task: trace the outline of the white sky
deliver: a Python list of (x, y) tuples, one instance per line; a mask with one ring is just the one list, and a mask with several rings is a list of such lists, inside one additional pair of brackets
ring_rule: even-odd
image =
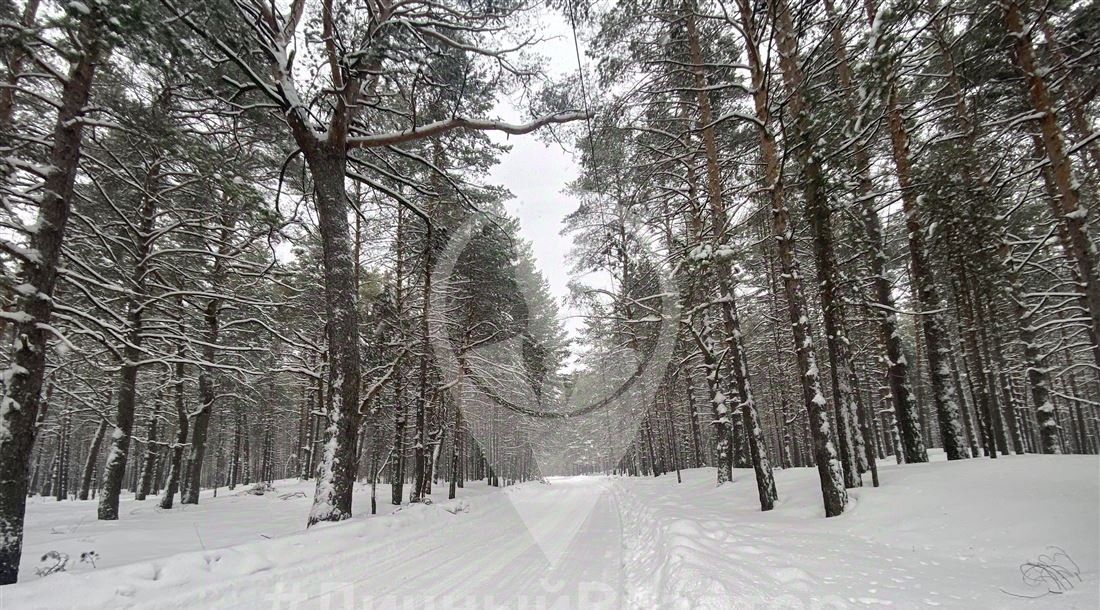
[[(572, 244), (571, 238), (561, 235), (563, 217), (576, 209), (578, 201), (563, 192), (567, 184), (578, 176), (578, 167), (571, 150), (566, 150), (557, 144), (545, 144), (533, 135), (510, 137), (495, 133), (491, 135), (496, 141), (509, 143), (513, 147), (490, 172), (490, 181), (505, 186), (515, 197), (504, 204), (508, 212), (519, 219), (521, 236), (532, 243), (536, 262), (562, 307), (565, 327), (571, 334), (582, 325), (564, 305), (563, 300), (568, 293), (569, 268), (566, 258)], [(534, 51), (548, 58), (547, 69), (552, 77), (576, 73), (577, 63), (571, 30), (567, 21), (555, 14), (544, 14), (542, 30), (547, 39), (535, 46)], [(501, 98), (496, 109), (497, 114), (508, 121), (521, 121), (525, 118), (510, 100)], [(588, 58), (584, 56), (584, 43), (581, 39), (582, 61), (588, 66)]]

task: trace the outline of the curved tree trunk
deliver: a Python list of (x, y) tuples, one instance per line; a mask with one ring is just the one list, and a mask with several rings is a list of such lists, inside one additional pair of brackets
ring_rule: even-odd
[(107, 420), (101, 419), (94, 436), (89, 446), (88, 454), (83, 468), (80, 487), (78, 493), (78, 500), (87, 500), (91, 489), (97, 458), (107, 426)]

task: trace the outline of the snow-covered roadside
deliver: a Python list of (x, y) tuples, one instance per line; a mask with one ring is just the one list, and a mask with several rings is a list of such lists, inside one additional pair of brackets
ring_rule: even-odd
[[(288, 480), (274, 482), (275, 491), (259, 496), (246, 493), (247, 486), (230, 493), (223, 487), (216, 498), (204, 490), (199, 504), (161, 511), (153, 498), (142, 502), (123, 500), (120, 521), (102, 522), (95, 519), (95, 502), (57, 502), (51, 499), (36, 499), (28, 504), (28, 532), (19, 584), (0, 588), (0, 608), (116, 607), (130, 604), (141, 607), (143, 599), (160, 598), (165, 591), (195, 592), (216, 583), (231, 588), (238, 577), (342, 554), (359, 539), (393, 538), (394, 533), (429, 521), (469, 510), (470, 501), (496, 491), (479, 481), (467, 482), (461, 498), (432, 505), (392, 506), (389, 485), (378, 486), (378, 516), (369, 516), (370, 486), (356, 485), (354, 502), (360, 516), (342, 524), (323, 524), (308, 532), (304, 528), (311, 503), (313, 482)], [(53, 549), (70, 555), (69, 570), (42, 578), (34, 574), (42, 554)], [(79, 561), (80, 553), (93, 550), (98, 554), (95, 567)]]
[[(683, 484), (676, 485), (675, 475), (626, 482), (618, 487), (627, 550), (627, 589), (631, 607), (752, 608), (820, 608), (862, 606), (977, 608), (1033, 607), (1100, 608), (1100, 463), (1095, 456), (1007, 456), (999, 459), (903, 466), (882, 462), (883, 487), (854, 490), (848, 511), (840, 517), (824, 520), (814, 469), (792, 469), (776, 473), (780, 502), (771, 513), (759, 513), (751, 471), (740, 471), (734, 484), (715, 489), (712, 469), (685, 471)], [(1081, 577), (1067, 576), (1073, 588), (1063, 593), (1047, 593), (1047, 584), (1025, 583), (1021, 569), (1028, 563), (1044, 562)]]
[[(157, 497), (138, 502), (126, 496), (121, 500), (119, 521), (97, 521), (95, 500), (58, 502), (52, 498), (35, 497), (28, 501), (26, 534), (19, 582), (37, 581), (35, 570), (44, 564), (39, 560), (47, 551), (59, 551), (70, 556), (68, 572), (78, 573), (94, 569), (90, 564), (78, 562), (81, 553), (93, 551), (98, 555), (95, 568), (100, 569), (160, 558), (184, 552), (209, 550), (280, 537), (305, 530), (315, 484), (311, 481), (288, 479), (274, 482), (275, 491), (259, 495), (249, 494), (250, 486), (239, 486), (233, 492), (222, 486), (214, 498), (212, 490), (203, 490), (198, 505), (177, 504), (170, 510), (159, 509)], [(356, 484), (353, 505), (358, 515), (370, 512), (370, 486)], [(397, 508), (389, 502), (391, 490), (387, 484), (378, 487), (378, 513), (387, 514)], [(471, 482), (464, 496), (484, 493), (485, 483)]]
[[(218, 550), (193, 552), (80, 574), (58, 574), (0, 590), (0, 608), (280, 608), (438, 608), (559, 607), (574, 608), (617, 599), (620, 539), (617, 509), (607, 491), (609, 484), (604, 478), (583, 478), (552, 485), (529, 483), (501, 490), (468, 484), (462, 499), (406, 507), (387, 515), (319, 526), (310, 531)], [(556, 541), (555, 532), (575, 534), (572, 540)]]

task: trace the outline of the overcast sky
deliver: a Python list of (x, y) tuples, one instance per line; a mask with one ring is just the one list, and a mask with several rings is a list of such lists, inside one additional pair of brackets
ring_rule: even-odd
[[(490, 180), (509, 189), (514, 196), (505, 206), (508, 212), (519, 219), (521, 236), (532, 243), (536, 260), (553, 293), (560, 301), (568, 294), (569, 266), (565, 258), (571, 246), (571, 239), (561, 235), (563, 217), (577, 208), (577, 201), (563, 192), (568, 182), (578, 177), (578, 169), (573, 153), (556, 144), (547, 145), (532, 135), (508, 137), (495, 133), (492, 138), (512, 145), (511, 150), (490, 173)], [(555, 77), (576, 72), (577, 66), (571, 31), (567, 22), (557, 15), (545, 15), (543, 31), (548, 39), (538, 44), (535, 51), (548, 58), (548, 71)], [(509, 100), (501, 99), (496, 112), (506, 120), (519, 122), (525, 119)], [(572, 331), (580, 327), (579, 320), (569, 317), (573, 313), (563, 309), (566, 328)], [(588, 58), (584, 56), (584, 45), (581, 41), (582, 59), (587, 67)]]

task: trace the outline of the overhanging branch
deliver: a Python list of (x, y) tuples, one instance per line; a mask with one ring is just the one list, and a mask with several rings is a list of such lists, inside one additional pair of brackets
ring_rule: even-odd
[(528, 123), (520, 124), (513, 124), (501, 121), (455, 117), (406, 130), (361, 137), (349, 138), (347, 142), (348, 149), (390, 146), (444, 134), (457, 129), (465, 129), (483, 131), (497, 131), (513, 135), (520, 135), (529, 133), (547, 125), (565, 123), (588, 118), (584, 112), (570, 111), (544, 116)]

